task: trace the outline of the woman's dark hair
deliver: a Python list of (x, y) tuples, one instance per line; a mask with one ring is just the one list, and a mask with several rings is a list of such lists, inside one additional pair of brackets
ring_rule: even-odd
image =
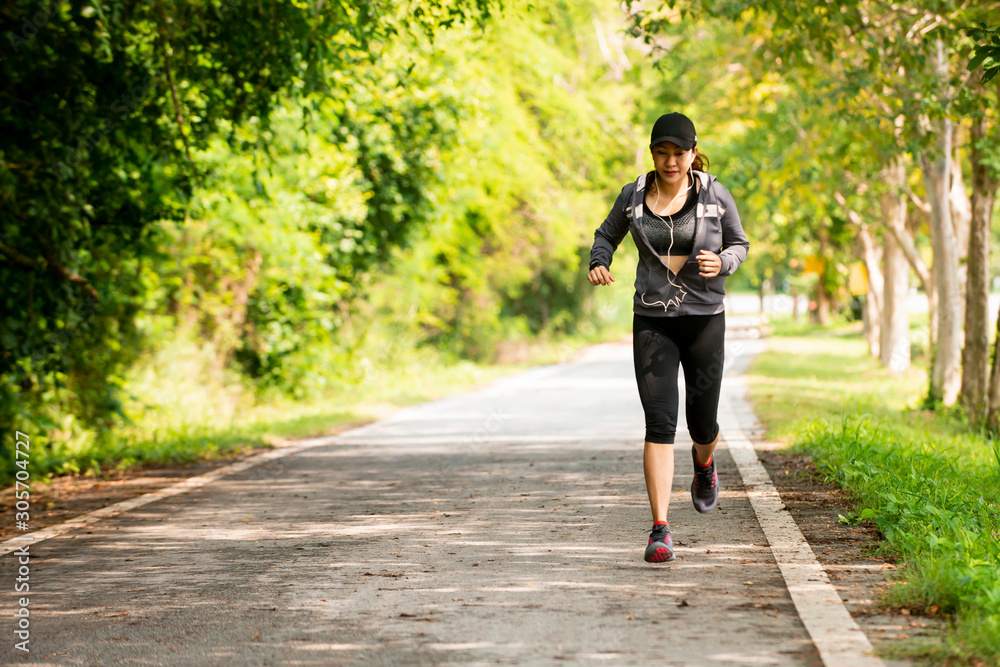
[(692, 169), (707, 172), (709, 171), (710, 161), (703, 153), (699, 152), (695, 157), (692, 163)]

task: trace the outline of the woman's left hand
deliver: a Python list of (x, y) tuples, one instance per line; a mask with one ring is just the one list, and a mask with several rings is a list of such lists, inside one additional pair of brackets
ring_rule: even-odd
[(699, 275), (703, 277), (709, 278), (717, 276), (721, 270), (722, 263), (720, 256), (705, 249), (701, 249), (697, 258), (699, 266)]

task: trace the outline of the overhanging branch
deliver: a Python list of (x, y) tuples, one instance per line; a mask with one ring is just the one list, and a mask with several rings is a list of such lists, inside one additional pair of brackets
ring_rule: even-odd
[(2, 255), (23, 268), (33, 269), (37, 267), (37, 263), (33, 260), (14, 249), (1, 242), (0, 243), (0, 253)]
[(0, 241), (0, 254), (21, 268), (30, 270), (41, 269), (50, 271), (61, 279), (71, 283), (79, 285), (95, 300), (99, 300), (99, 293), (88, 280), (77, 273), (69, 271), (56, 260), (49, 249), (44, 249), (45, 261), (34, 260), (15, 249), (5, 244)]

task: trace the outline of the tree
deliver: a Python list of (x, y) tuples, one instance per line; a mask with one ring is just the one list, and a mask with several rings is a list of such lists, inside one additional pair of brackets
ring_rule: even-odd
[(960, 389), (962, 306), (957, 235), (963, 234), (961, 227), (956, 229), (952, 214), (951, 185), (954, 155), (955, 99), (967, 84), (956, 54), (969, 43), (959, 28), (994, 15), (1000, 6), (994, 2), (967, 3), (957, 8), (930, 1), (912, 5), (886, 5), (850, 0), (830, 6), (772, 0), (761, 4), (729, 3), (716, 7), (709, 3), (700, 3), (699, 9), (742, 21), (744, 12), (769, 16), (773, 22), (772, 39), (765, 45), (769, 52), (775, 54), (779, 65), (834, 63), (845, 66), (845, 73), (869, 80), (874, 101), (887, 118), (902, 117), (905, 146), (920, 166), (931, 211), (931, 236), (934, 253), (933, 276), (937, 298), (935, 347), (927, 399), (950, 405), (956, 401)]
[[(430, 33), (466, 20), (484, 22), (498, 5), (490, 0), (420, 0), (407, 17), (399, 17), (391, 7), (373, 2), (303, 4), (280, 0), (263, 4), (253, 1), (56, 3), (40, 10), (35, 2), (9, 2), (0, 25), (4, 53), (0, 63), (0, 237), (0, 278), (4, 286), (0, 336), (0, 432), (36, 418), (23, 407), (26, 395), (56, 400), (71, 386), (79, 403), (72, 411), (91, 422), (107, 424), (120, 409), (120, 374), (139, 350), (134, 319), (144, 300), (138, 273), (145, 258), (157, 255), (158, 220), (187, 220), (192, 192), (204, 178), (191, 156), (227, 126), (233, 148), (256, 148), (264, 156), (271, 140), (270, 118), (283, 99), (295, 100), (307, 115), (318, 95), (342, 101), (351, 84), (343, 74), (356, 64), (378, 58), (378, 45), (399, 33), (403, 20)], [(257, 136), (237, 142), (233, 130), (244, 121), (253, 123)]]

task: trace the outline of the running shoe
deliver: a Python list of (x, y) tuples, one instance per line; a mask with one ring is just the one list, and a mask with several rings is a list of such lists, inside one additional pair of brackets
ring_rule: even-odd
[(698, 462), (694, 445), (692, 445), (692, 456), (694, 464), (694, 477), (691, 487), (691, 496), (695, 509), (701, 513), (709, 513), (715, 509), (718, 499), (718, 478), (715, 466), (714, 452), (710, 464), (705, 467)]
[(655, 524), (650, 534), (648, 546), (646, 547), (644, 557), (646, 562), (658, 563), (671, 561), (675, 559), (674, 551), (669, 526), (665, 524)]

